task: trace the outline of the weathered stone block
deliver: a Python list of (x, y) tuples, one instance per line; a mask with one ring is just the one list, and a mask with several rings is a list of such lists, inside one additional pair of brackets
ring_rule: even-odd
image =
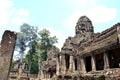
[(15, 46), (16, 40), (17, 36), (16, 38), (16, 34), (17, 33), (6, 30), (3, 35), (2, 38), (1, 44), (0, 47), (0, 80), (8, 80), (9, 71), (10, 67), (10, 63), (12, 58)]

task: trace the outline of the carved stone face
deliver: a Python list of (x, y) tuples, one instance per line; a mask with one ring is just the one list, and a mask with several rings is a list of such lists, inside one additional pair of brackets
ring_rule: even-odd
[(85, 34), (86, 32), (86, 25), (84, 24), (80, 24), (76, 26), (76, 35), (80, 37), (81, 36)]

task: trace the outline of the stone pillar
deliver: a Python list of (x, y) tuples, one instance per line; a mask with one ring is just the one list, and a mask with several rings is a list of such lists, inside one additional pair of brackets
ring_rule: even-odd
[(60, 57), (59, 68), (59, 73), (61, 73), (62, 67), (62, 58), (60, 54), (59, 59)]
[(70, 61), (69, 66), (69, 71), (72, 72), (73, 72), (73, 61), (74, 63), (73, 59), (73, 55), (70, 55), (69, 63)]
[(96, 67), (95, 58), (94, 54), (92, 55), (91, 56), (91, 60), (92, 66), (91, 64), (92, 68), (92, 71), (96, 71)]
[(73, 72), (75, 72), (75, 61), (73, 57)]
[(60, 70), (60, 64), (59, 66), (60, 62), (60, 56), (57, 56), (56, 61), (56, 75), (59, 75), (59, 70), (60, 72), (59, 68)]
[(104, 55), (104, 69), (109, 69), (110, 66), (109, 65), (108, 53), (105, 52)]
[(10, 63), (12, 59), (13, 54), (15, 46), (17, 36), (16, 38), (16, 35), (18, 35), (14, 32), (8, 31), (8, 30), (4, 32), (0, 46), (0, 79), (3, 80), (8, 80), (9, 71), (10, 67)]
[(81, 72), (82, 70), (81, 59), (79, 55), (77, 58), (78, 62), (77, 60), (78, 68), (78, 72)]
[(40, 79), (43, 79), (44, 77), (44, 71), (40, 69)]
[(81, 59), (82, 71), (84, 73), (86, 73), (85, 63), (84, 58), (82, 55)]
[(45, 70), (45, 80), (47, 77), (47, 72)]
[(66, 65), (65, 58), (65, 54), (62, 54), (61, 57), (61, 63), (62, 63), (61, 67), (61, 71), (64, 75), (66, 71)]

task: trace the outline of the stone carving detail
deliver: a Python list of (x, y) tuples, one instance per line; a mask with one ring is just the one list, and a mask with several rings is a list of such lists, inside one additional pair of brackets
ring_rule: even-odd
[(59, 53), (53, 48), (52, 48), (48, 51), (47, 55), (48, 59), (52, 59), (55, 58), (56, 54), (57, 53)]
[(10, 64), (13, 54), (16, 41), (16, 33), (9, 31), (5, 31), (2, 38), (0, 49), (0, 79), (3, 80), (8, 80), (9, 68)]
[(75, 38), (76, 37), (79, 38), (80, 43), (87, 42), (85, 41), (90, 41), (92, 39), (94, 31), (93, 30), (93, 26), (91, 21), (88, 17), (84, 16), (80, 17), (75, 28), (76, 34)]

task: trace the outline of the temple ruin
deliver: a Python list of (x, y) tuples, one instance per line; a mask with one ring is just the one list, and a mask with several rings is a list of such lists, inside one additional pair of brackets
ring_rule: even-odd
[(24, 63), (16, 62), (14, 69), (9, 72), (11, 59), (12, 57), (15, 45), (16, 37), (16, 33), (9, 31), (5, 31), (0, 46), (0, 59), (1, 63), (0, 68), (0, 79), (3, 80), (13, 80), (120, 80), (120, 23), (118, 23), (114, 25), (110, 28), (100, 33), (94, 33), (94, 28), (91, 21), (88, 17), (84, 16), (81, 16), (78, 21), (75, 27), (75, 36), (73, 37), (69, 37), (66, 39), (64, 44), (60, 52), (58, 52), (53, 48), (51, 48), (47, 55), (48, 56), (47, 60), (42, 62), (42, 66), (40, 67), (39, 74), (35, 77), (31, 76), (25, 66), (27, 65)]
[(48, 79), (47, 80), (54, 78), (52, 77), (55, 77), (56, 73), (56, 59), (58, 52), (54, 49), (56, 48), (52, 48), (48, 51), (47, 56), (48, 56), (47, 60), (42, 62), (42, 67), (41, 65), (40, 71), (38, 75), (38, 79), (44, 80)]
[[(65, 42), (61, 50), (57, 55), (56, 60), (56, 74), (53, 75), (49, 80), (88, 80), (93, 80), (96, 78), (102, 78), (98, 80), (119, 80), (120, 78), (120, 23), (118, 23), (114, 25), (110, 28), (100, 33), (94, 33), (94, 28), (91, 21), (88, 17), (84, 16), (81, 16), (78, 21), (75, 27), (75, 36), (73, 37), (68, 37)], [(45, 79), (49, 78), (46, 75)], [(51, 66), (50, 68), (52, 68)]]

